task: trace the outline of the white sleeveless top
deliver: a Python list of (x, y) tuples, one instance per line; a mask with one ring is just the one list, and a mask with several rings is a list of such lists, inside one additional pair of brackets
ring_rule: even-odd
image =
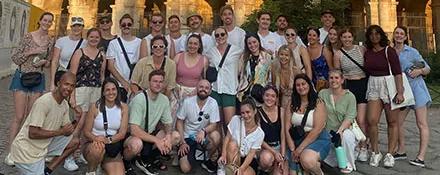
[[(313, 115), (315, 110), (310, 110), (308, 114), (308, 117), (306, 123), (304, 127), (304, 131), (307, 132), (311, 131), (313, 127)], [(292, 114), (291, 121), (292, 125), (295, 126), (300, 126), (303, 118), (304, 114), (300, 114), (295, 112)]]
[[(106, 109), (108, 125), (107, 134), (112, 135), (118, 134), (117, 133), (121, 125), (122, 113), (121, 108), (116, 105), (115, 105), (111, 108), (105, 107)], [(99, 113), (95, 118), (92, 130), (92, 133), (97, 136), (105, 136), (104, 124), (103, 123), (103, 117), (102, 112), (99, 112)]]
[(301, 45), (297, 45), (292, 51), (294, 58), (295, 63), (297, 66), (302, 72), (302, 73), (306, 73), (305, 70), (305, 68), (303, 68), (304, 66), (302, 63), (300, 53), (300, 49)]

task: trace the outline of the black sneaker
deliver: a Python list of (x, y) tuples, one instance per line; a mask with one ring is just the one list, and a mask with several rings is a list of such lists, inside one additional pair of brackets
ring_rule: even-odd
[(417, 157), (415, 160), (411, 160), (408, 162), (412, 165), (421, 167), (425, 167), (425, 162), (421, 160), (420, 161)]
[(207, 161), (203, 161), (201, 164), (201, 167), (210, 173), (213, 173), (217, 171), (217, 163), (214, 162), (210, 160), (205, 160)]
[(259, 170), (257, 174), (260, 175), (269, 175), (269, 173), (265, 171), (261, 170)]
[(135, 171), (132, 166), (127, 166), (129, 167), (125, 167), (125, 175), (137, 175)]
[(407, 159), (407, 154), (405, 153), (401, 153), (401, 154), (399, 153), (395, 153), (393, 156), (395, 160), (402, 160)]
[(152, 163), (145, 163), (144, 161), (140, 160), (136, 160), (135, 163), (136, 167), (137, 167), (143, 172), (147, 175), (157, 175), (159, 174), (153, 167)]

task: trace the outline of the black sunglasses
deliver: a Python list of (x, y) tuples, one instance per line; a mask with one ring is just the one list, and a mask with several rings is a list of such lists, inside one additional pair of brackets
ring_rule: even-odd
[(201, 122), (203, 118), (202, 117), (203, 115), (205, 119), (208, 119), (209, 117), (209, 115), (204, 115), (204, 111), (200, 111), (198, 114), (199, 116), (198, 121)]
[(291, 36), (295, 36), (297, 34), (291, 33), (287, 33), (285, 34), (287, 37)]
[(126, 27), (131, 27), (132, 25), (132, 23), (123, 23), (122, 22), (121, 27), (125, 28)]
[(100, 24), (107, 24), (111, 22), (110, 20), (102, 20), (101, 19)]
[(215, 36), (215, 38), (219, 38), (220, 36), (223, 37), (227, 34), (225, 33), (217, 33), (213, 36)]
[(153, 24), (162, 24), (164, 22), (162, 21), (152, 21)]

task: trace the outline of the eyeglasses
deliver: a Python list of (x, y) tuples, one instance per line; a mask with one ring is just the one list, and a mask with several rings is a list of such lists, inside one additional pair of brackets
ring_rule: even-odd
[(71, 20), (73, 22), (77, 22), (75, 21), (79, 22), (83, 22), (84, 21), (82, 17), (72, 17)]
[(132, 25), (132, 23), (123, 23), (122, 22), (121, 27), (125, 28), (126, 27), (131, 27)]
[(153, 24), (162, 24), (164, 22), (162, 21), (152, 21)]
[(204, 111), (200, 111), (198, 115), (199, 115), (198, 121), (201, 122), (203, 118), (202, 117), (203, 115), (205, 119), (209, 119), (209, 115), (208, 114), (204, 115)]
[(284, 34), (288, 37), (291, 36), (296, 36), (296, 34), (294, 33), (288, 33)]
[(101, 19), (100, 24), (107, 24), (111, 22), (110, 20), (102, 20)]
[(165, 48), (165, 45), (161, 44), (157, 45), (152, 45), (152, 48), (156, 49), (159, 48)]
[(223, 37), (227, 34), (225, 33), (217, 33), (213, 36), (215, 36), (215, 38), (219, 38), (220, 36)]

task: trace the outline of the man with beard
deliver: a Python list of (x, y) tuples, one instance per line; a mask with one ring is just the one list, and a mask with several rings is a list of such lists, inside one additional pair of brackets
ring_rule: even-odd
[(181, 108), (177, 114), (177, 118), (176, 127), (181, 137), (182, 143), (179, 148), (178, 154), (180, 159), (180, 168), (183, 173), (187, 173), (191, 171), (191, 168), (195, 166), (196, 162), (196, 156), (199, 157), (196, 150), (202, 148), (201, 152), (208, 150), (209, 160), (203, 160), (201, 166), (210, 173), (217, 171), (217, 164), (213, 156), (215, 152), (220, 144), (220, 134), (218, 130), (217, 123), (220, 121), (218, 105), (214, 98), (210, 97), (211, 91), (211, 84), (206, 80), (200, 80), (196, 86), (197, 95), (185, 99)]
[(129, 14), (124, 14), (119, 21), (121, 36), (111, 41), (108, 47), (107, 53), (106, 53), (108, 61), (108, 68), (111, 73), (116, 80), (118, 80), (120, 86), (118, 91), (121, 92), (121, 99), (123, 102), (127, 102), (128, 95), (130, 91), (130, 86), (129, 82), (134, 66), (139, 60), (139, 51), (141, 43), (141, 39), (136, 37), (132, 35), (133, 19)]
[(131, 166), (133, 162), (143, 172), (148, 175), (158, 175), (156, 168), (163, 170), (167, 167), (161, 163), (159, 157), (161, 155), (168, 155), (173, 147), (180, 143), (180, 136), (178, 132), (172, 130), (172, 120), (169, 100), (165, 95), (161, 93), (164, 83), (165, 72), (160, 69), (152, 71), (149, 75), (149, 89), (139, 93), (133, 98), (129, 104), (129, 123), (131, 136), (127, 138), (124, 144), (124, 161), (126, 172), (126, 174), (136, 174)]
[[(244, 49), (245, 45), (244, 40), (246, 33), (243, 29), (235, 25), (235, 17), (234, 12), (231, 5), (224, 5), (220, 10), (220, 16), (223, 23), (223, 26), (227, 29), (228, 37), (228, 43), (237, 46)], [(212, 35), (214, 38), (214, 32), (213, 30)]]
[[(187, 35), (187, 36), (191, 36), (192, 34), (196, 34), (200, 35), (202, 39), (203, 51), (203, 55), (206, 55), (207, 52), (210, 48), (215, 46), (214, 41), (215, 41), (213, 37), (212, 36), (207, 34), (202, 31), (202, 27), (203, 19), (199, 14), (191, 14), (187, 19), (187, 24), (190, 29), (190, 31)], [(187, 47), (186, 46), (187, 39), (183, 40), (180, 41), (178, 49), (179, 48), (180, 48), (179, 52), (181, 52), (185, 51)]]
[[(285, 32), (288, 26), (289, 26), (289, 22), (288, 21), (287, 16), (283, 15), (278, 15), (280, 16), (277, 16), (275, 24), (276, 24), (277, 30), (278, 31), (274, 32), (276, 34), (282, 39), (283, 43), (283, 44), (287, 44), (287, 42), (285, 36)], [(296, 37), (296, 43), (301, 46), (305, 46), (300, 37)]]
[(275, 54), (279, 47), (284, 44), (284, 42), (283, 38), (273, 32), (269, 30), (271, 22), (271, 14), (268, 12), (259, 12), (257, 16), (258, 29), (257, 33), (260, 38), (261, 42), (261, 46), (268, 52), (272, 54)]
[[(163, 35), (163, 28), (165, 25), (165, 21), (163, 16), (159, 13), (154, 13), (151, 18), (150, 21), (151, 33), (143, 38), (140, 48), (140, 58), (143, 58), (151, 55), (151, 49), (150, 51), (151, 45), (151, 41), (154, 37), (159, 35)], [(174, 42), (170, 42), (170, 40), (168, 40), (169, 45), (168, 49), (166, 53), (169, 57), (169, 58), (173, 59), (175, 54), (174, 47)]]
[(329, 29), (333, 26), (333, 24), (335, 21), (335, 19), (332, 11), (328, 10), (326, 10), (321, 13), (321, 19), (320, 19), (323, 26), (320, 29), (319, 27), (320, 37), (320, 43), (323, 44), (326, 42), (328, 34)]

